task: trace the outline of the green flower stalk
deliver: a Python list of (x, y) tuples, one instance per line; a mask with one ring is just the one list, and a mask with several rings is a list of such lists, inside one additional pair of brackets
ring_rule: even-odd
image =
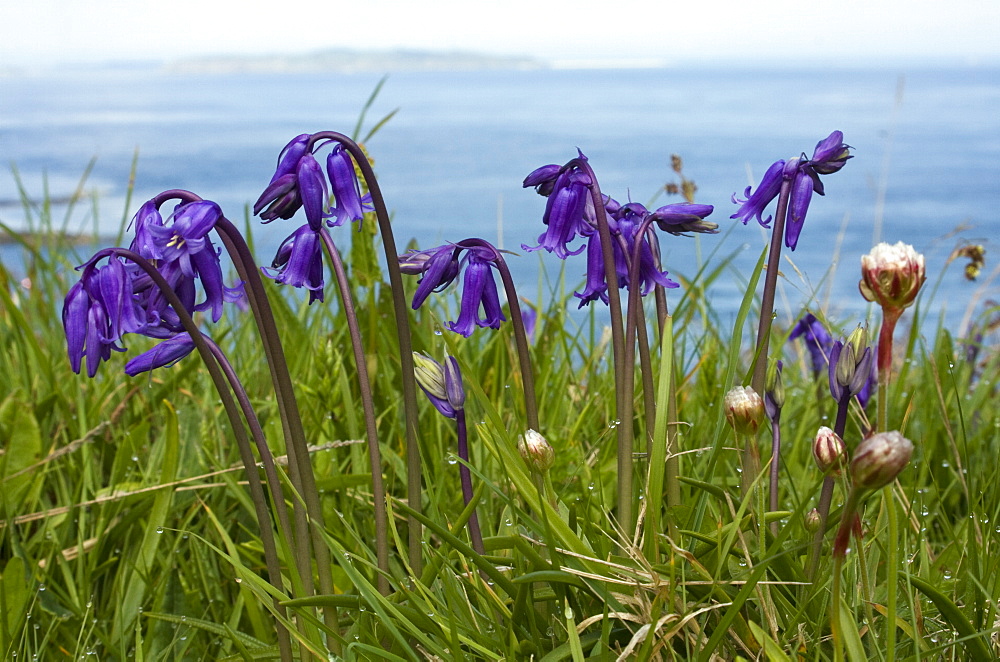
[[(862, 277), (859, 286), (862, 296), (869, 301), (876, 302), (882, 307), (883, 321), (879, 336), (877, 361), (878, 379), (878, 402), (876, 431), (885, 431), (888, 427), (888, 389), (891, 378), (893, 339), (894, 329), (903, 311), (913, 303), (926, 279), (924, 256), (915, 251), (911, 245), (898, 242), (894, 245), (880, 243), (861, 259)], [(887, 546), (887, 577), (890, 588), (887, 601), (887, 647), (890, 661), (894, 659), (896, 606), (896, 583), (898, 560), (897, 542), (898, 538), (897, 512), (889, 484), (882, 495), (886, 507), (889, 542)]]

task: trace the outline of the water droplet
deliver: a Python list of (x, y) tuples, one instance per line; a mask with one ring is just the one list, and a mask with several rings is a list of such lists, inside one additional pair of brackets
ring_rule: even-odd
[(40, 584), (38, 588), (38, 591), (45, 591), (46, 589), (45, 585), (44, 584)]
[(434, 331), (434, 335), (438, 336), (442, 336), (443, 334), (442, 330), (440, 329), (435, 329)]
[(236, 576), (235, 581), (237, 584), (241, 584), (243, 580), (239, 577), (237, 577)]
[(134, 462), (138, 462), (139, 460), (138, 456), (137, 455), (133, 455), (132, 454), (131, 459)]
[(164, 528), (162, 526), (158, 526), (156, 529), (156, 533), (158, 534), (162, 534), (164, 532)]

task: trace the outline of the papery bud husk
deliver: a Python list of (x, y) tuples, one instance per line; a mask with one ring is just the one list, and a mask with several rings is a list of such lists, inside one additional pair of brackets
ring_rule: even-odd
[(875, 490), (892, 482), (907, 465), (913, 453), (913, 444), (896, 430), (876, 434), (862, 441), (855, 450), (854, 456), (850, 466), (851, 477), (855, 486), (862, 489)]
[(737, 434), (756, 434), (765, 413), (764, 403), (761, 397), (750, 387), (737, 386), (730, 390), (724, 398), (724, 406), (727, 419)]
[(883, 242), (875, 246), (870, 253), (861, 257), (862, 278), (858, 285), (862, 295), (869, 301), (876, 302), (883, 308), (899, 313), (913, 302), (926, 279), (924, 257), (911, 246), (902, 242), (892, 245)]
[(814, 508), (808, 512), (804, 518), (803, 524), (806, 530), (811, 533), (815, 533), (818, 529), (821, 523), (821, 518), (819, 512), (816, 508)]
[(554, 449), (541, 434), (529, 428), (524, 435), (519, 436), (518, 443), (518, 451), (529, 467), (541, 473), (547, 472), (554, 465)]
[(828, 427), (822, 426), (818, 431), (812, 449), (817, 466), (823, 474), (838, 473), (847, 464), (848, 456), (847, 448), (841, 437)]

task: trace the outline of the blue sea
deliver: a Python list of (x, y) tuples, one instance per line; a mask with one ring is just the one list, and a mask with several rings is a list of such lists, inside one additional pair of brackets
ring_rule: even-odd
[[(838, 173), (825, 177), (826, 197), (814, 197), (797, 250), (782, 261), (784, 295), (778, 301), (779, 315), (790, 317), (828, 297), (834, 318), (849, 322), (863, 316), (866, 306), (857, 293), (859, 258), (877, 241), (906, 241), (927, 254), (930, 285), (943, 278), (928, 314), (945, 309), (949, 324), (957, 325), (978, 287), (963, 280), (959, 264), (940, 277), (948, 253), (964, 240), (987, 244), (986, 278), (994, 265), (1000, 223), (1000, 68), (871, 67), (862, 69), (758, 70), (746, 68), (562, 69), (411, 72), (390, 74), (368, 115), (363, 133), (391, 110), (399, 112), (367, 142), (401, 245), (414, 238), (422, 247), (479, 235), (522, 254), (510, 260), (528, 298), (537, 299), (540, 263), (551, 277), (562, 267), (554, 256), (521, 252), (521, 243), (536, 244), (545, 200), (520, 185), (525, 175), (542, 164), (564, 162), (581, 150), (590, 158), (604, 192), (618, 199), (658, 205), (680, 200), (657, 195), (665, 183), (677, 180), (670, 168), (671, 153), (683, 156), (686, 175), (698, 184), (697, 201), (716, 205), (720, 236), (664, 237), (665, 267), (691, 278), (701, 262), (737, 254), (732, 266), (709, 294), (725, 318), (734, 317), (744, 280), (767, 238), (764, 229), (731, 221), (732, 195), (758, 180), (773, 161), (807, 153), (835, 128), (843, 131), (856, 156)], [(69, 229), (114, 234), (142, 201), (167, 188), (185, 188), (218, 202), (238, 222), (270, 179), (280, 147), (298, 133), (330, 129), (350, 133), (381, 74), (164, 74), (153, 68), (121, 67), (107, 70), (78, 69), (28, 77), (0, 77), (0, 155), (17, 170), (31, 197), (71, 195), (91, 158), (97, 160), (85, 185), (97, 202), (77, 205)], [(11, 227), (24, 227), (13, 174), (0, 172), (0, 220)], [(297, 222), (253, 227), (262, 264)], [(585, 269), (583, 256), (566, 264), (567, 281), (574, 287)], [(138, 152), (134, 198), (125, 210), (130, 167)], [(6, 247), (2, 259), (16, 259)]]

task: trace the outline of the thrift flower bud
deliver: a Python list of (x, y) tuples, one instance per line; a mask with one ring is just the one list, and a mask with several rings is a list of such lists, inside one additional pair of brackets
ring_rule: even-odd
[(861, 257), (862, 278), (859, 284), (859, 289), (866, 300), (877, 303), (885, 309), (900, 312), (913, 303), (918, 292), (926, 279), (924, 257), (910, 245), (899, 242), (893, 246), (883, 242), (874, 247), (871, 252)]
[(841, 437), (828, 427), (822, 426), (818, 431), (812, 449), (814, 458), (818, 467), (823, 474), (835, 473), (839, 474), (840, 470), (847, 464), (848, 456), (847, 448)]
[(737, 434), (755, 434), (764, 416), (764, 403), (760, 396), (750, 387), (737, 386), (730, 390), (724, 398), (724, 406), (727, 419)]
[(821, 518), (817, 509), (813, 508), (805, 517), (803, 522), (804, 526), (808, 532), (813, 533), (818, 530), (821, 522)]
[(518, 451), (529, 467), (541, 473), (548, 471), (554, 465), (554, 450), (544, 437), (536, 431), (529, 429), (524, 435), (519, 436), (518, 443)]
[(897, 431), (878, 433), (866, 439), (858, 445), (850, 467), (851, 475), (855, 486), (862, 489), (875, 490), (892, 482), (909, 462), (913, 451), (913, 444)]

